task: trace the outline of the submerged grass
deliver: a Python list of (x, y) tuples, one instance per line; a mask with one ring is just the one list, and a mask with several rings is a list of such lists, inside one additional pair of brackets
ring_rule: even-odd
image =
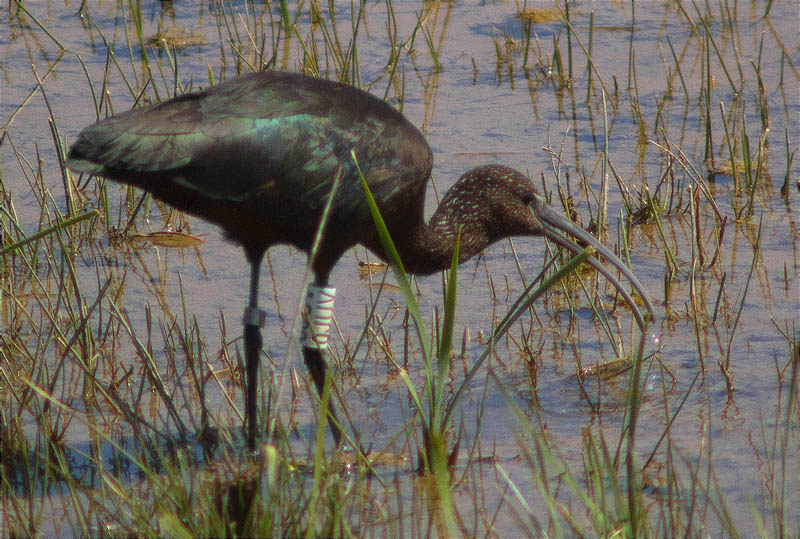
[[(219, 337), (208, 339), (208, 321), (193, 318), (179, 278), (177, 298), (166, 290), (166, 276), (175, 256), (190, 256), (191, 250), (153, 249), (153, 230), (193, 238), (190, 219), (132, 190), (111, 188), (98, 179), (76, 179), (62, 167), (66, 147), (57, 113), (49, 105), (50, 157), (42, 140), (31, 155), (11, 125), (30, 103), (31, 92), (3, 121), (0, 142), (14, 159), (0, 167), (0, 450), (2, 535), (339, 536), (509, 535), (677, 536), (710, 533), (789, 536), (798, 534), (797, 412), (800, 359), (796, 321), (773, 318), (769, 330), (781, 344), (773, 352), (775, 400), (749, 443), (762, 491), (747, 500), (753, 528), (743, 528), (742, 504), (731, 499), (720, 458), (730, 458), (715, 434), (737, 407), (737, 343), (751, 339), (741, 328), (756, 323), (747, 306), (772, 292), (764, 255), (766, 222), (780, 205), (795, 211), (792, 134), (788, 125), (781, 138), (781, 197), (776, 197), (769, 173), (769, 126), (782, 112), (774, 80), (770, 81), (760, 36), (756, 61), (744, 61), (742, 29), (770, 22), (770, 6), (745, 18), (738, 3), (665, 6), (666, 83), (652, 110), (643, 96), (637, 39), (642, 13), (626, 15), (628, 82), (621, 87), (600, 56), (600, 33), (618, 33), (569, 3), (539, 19), (524, 3), (509, 11), (509, 26), (486, 42), (499, 85), (525, 83), (535, 109), (539, 94), (552, 93), (567, 116), (588, 115), (595, 144), (573, 163), (562, 150), (548, 149), (562, 207), (576, 220), (589, 205), (590, 229), (603, 238), (609, 228), (609, 190), (622, 199), (619, 248), (627, 260), (646, 249), (650, 261), (633, 268), (664, 284), (662, 339), (685, 340), (696, 368), (667, 356), (670, 342), (650, 342), (650, 330), (637, 332), (624, 305), (605, 297), (598, 281), (574, 270), (588, 251), (554, 271), (548, 261), (530, 282), (513, 247), (523, 293), (506, 283), (508, 311), (477, 347), (463, 337), (460, 354), (453, 352), (459, 272), (455, 264), (442, 279), (443, 313), (427, 324), (418, 285), (391, 259), (404, 303), (380, 310), (385, 281), (364, 315), (363, 329), (354, 346), (345, 336), (330, 355), (337, 373), (329, 392), (354, 407), (371, 403), (356, 401), (364, 364), (373, 360), (402, 381), (402, 422), (390, 425), (389, 441), (362, 456), (324, 450), (325, 410), (310, 422), (298, 394), (314, 395), (281, 358), (267, 350), (260, 424), (270, 433), (257, 459), (246, 458), (241, 432), (242, 363), (237, 343), (240, 325), (219, 314)], [(170, 9), (131, 0), (110, 6), (81, 5), (87, 36), (107, 50), (104, 69), (82, 65), (98, 118), (124, 105), (108, 88), (126, 88), (131, 103), (157, 102), (201, 84), (193, 78), (207, 70), (208, 85), (241, 72), (263, 69), (295, 69), (379, 90), (399, 108), (423, 86), (426, 126), (434, 115), (437, 81), (448, 74), (457, 5), (428, 1), (410, 15), (388, 0), (380, 11), (366, 3), (237, 3), (221, 0), (207, 3), (220, 48), (206, 68), (191, 67), (192, 54), (149, 46), (149, 9)], [(542, 356), (559, 346), (566, 352), (591, 417), (565, 446), (540, 399)], [(50, 18), (17, 0), (8, 4), (6, 24), (17, 39), (43, 34), (62, 51), (71, 46), (48, 28)], [(516, 455), (499, 453), (483, 424), (487, 400), (500, 395), (514, 424)], [(632, 181), (617, 174), (615, 139), (626, 128), (642, 159), (657, 162), (654, 188), (642, 166)], [(588, 303), (599, 346), (613, 350), (612, 362), (585, 351), (575, 320)], [(63, 59), (51, 59), (42, 40), (30, 39), (37, 62), (48, 59), (35, 90), (47, 99), (48, 79)], [(13, 165), (35, 202), (35, 218), (19, 216), (20, 186), (5, 182)], [(402, 357), (385, 326), (396, 310), (405, 314)], [(791, 52), (778, 40), (781, 79), (799, 80)], [(782, 288), (789, 297), (797, 280), (797, 255), (783, 266)], [(483, 260), (493, 301), (501, 304), (501, 282)], [(145, 299), (127, 295), (134, 277), (145, 281)], [(678, 425), (689, 414), (700, 419), (691, 438)], [(526, 369), (524, 391), (508, 382), (513, 369)], [(724, 401), (714, 397), (714, 370), (724, 385)], [(720, 99), (716, 76), (721, 75), (730, 98)], [(682, 119), (669, 112), (677, 102), (685, 111)], [(578, 187), (570, 181), (570, 168), (581, 176)], [(421, 356), (422, 375), (412, 369)], [(121, 24), (106, 24), (110, 12)]]

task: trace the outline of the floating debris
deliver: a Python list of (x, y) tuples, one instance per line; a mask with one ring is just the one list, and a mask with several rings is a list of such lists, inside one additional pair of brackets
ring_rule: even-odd
[(557, 8), (541, 9), (529, 8), (518, 12), (516, 17), (521, 20), (528, 23), (537, 24), (556, 22), (563, 20), (561, 11)]
[(157, 246), (173, 248), (182, 248), (193, 247), (204, 242), (201, 238), (191, 235), (178, 232), (162, 231), (144, 234), (135, 234), (134, 239), (147, 242)]
[(628, 359), (620, 358), (581, 369), (580, 374), (581, 378), (594, 377), (598, 377), (603, 380), (608, 380), (618, 376), (629, 370), (632, 365), (631, 361)]
[(207, 40), (204, 34), (192, 31), (187, 28), (178, 26), (173, 26), (163, 30), (147, 39), (147, 44), (153, 47), (181, 49), (193, 46), (201, 46), (206, 44)]
[(369, 276), (378, 273), (385, 272), (388, 268), (387, 264), (378, 262), (370, 263), (359, 262), (359, 275), (362, 280), (365, 279)]

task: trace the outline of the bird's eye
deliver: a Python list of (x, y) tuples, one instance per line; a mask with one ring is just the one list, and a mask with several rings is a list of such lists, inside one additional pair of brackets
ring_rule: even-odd
[(533, 201), (534, 196), (530, 193), (527, 193), (523, 195), (522, 200), (525, 205), (530, 205)]

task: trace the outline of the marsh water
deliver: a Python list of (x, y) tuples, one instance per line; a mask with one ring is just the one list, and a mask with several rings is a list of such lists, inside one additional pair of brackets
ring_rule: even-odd
[[(570, 2), (574, 38), (569, 51), (564, 21), (527, 23), (517, 4), (506, 2), (367, 2), (347, 80), (389, 100), (426, 134), (436, 158), (425, 211), (430, 216), (440, 195), (466, 170), (483, 163), (503, 163), (541, 179), (559, 206), (558, 191), (568, 192), (585, 228), (597, 211), (603, 169), (604, 117), (608, 127), (608, 246), (619, 249), (626, 213), (623, 190), (637, 203), (645, 185), (665, 206), (661, 224), (632, 221), (627, 257), (658, 309), (648, 331), (643, 403), (636, 446), (652, 477), (652, 496), (660, 495), (659, 460), (664, 429), (691, 473), (713, 474), (716, 491), (697, 494), (717, 512), (724, 506), (743, 535), (759, 533), (751, 514), (768, 513), (776, 433), (789, 431), (787, 521), (798, 523), (798, 416), (786, 417), (792, 344), (797, 345), (800, 307), (798, 233), (800, 109), (797, 3), (750, 4), (703, 17), (692, 7), (663, 3), (625, 3)], [(141, 36), (157, 36), (152, 45), (139, 40), (127, 2), (97, 2), (4, 3), (0, 35), (0, 194), (7, 214), (12, 206), (20, 229), (3, 224), (4, 245), (40, 231), (68, 212), (60, 159), (81, 129), (97, 120), (96, 99), (106, 99), (115, 113), (130, 109), (139, 93), (144, 101), (162, 100), (271, 62), (271, 68), (297, 71), (308, 67), (312, 42), (321, 76), (337, 79), (343, 61), (305, 7), (274, 48), (281, 9), (262, 3), (190, 1), (141, 2)], [(639, 332), (623, 305), (612, 310), (611, 290), (602, 278), (582, 277), (589, 291), (599, 286), (611, 324), (611, 338), (594, 316), (576, 279), (569, 303), (559, 291), (549, 294), (497, 345), (485, 370), (472, 383), (458, 415), (468, 447), (477, 439), (482, 457), (469, 465), (483, 469), (482, 487), (490, 500), (505, 488), (500, 466), (535, 509), (537, 479), (521, 455), (526, 440), (505, 396), (540, 423), (560, 455), (580, 468), (585, 432), (602, 431), (618, 439), (627, 390), (627, 376), (578, 378), (579, 370), (617, 360), (616, 344), (630, 354)], [(91, 305), (108, 277), (114, 280), (115, 302), (140, 340), (147, 338), (168, 386), (176, 393), (186, 390), (181, 368), (166, 362), (170, 324), (197, 323), (210, 370), (225, 370), (216, 358), (239, 344), (241, 312), (247, 298), (248, 268), (240, 248), (226, 241), (217, 228), (194, 218), (169, 221), (154, 207), (134, 228), (142, 235), (172, 226), (203, 240), (197, 247), (178, 249), (155, 245), (146, 238), (113, 242), (106, 223), (94, 225), (99, 233), (73, 254), (80, 287)], [(383, 272), (365, 279), (358, 264), (377, 257), (358, 247), (344, 256), (330, 278), (337, 292), (331, 363), (355, 428), (379, 450), (407, 454), (394, 440), (414, 412), (396, 365), (406, 366), (414, 382), (422, 385), (419, 344), (409, 343), (403, 295), (386, 285), (375, 303)], [(540, 238), (519, 238), (495, 245), (460, 268), (451, 391), (483, 350), (495, 324), (549, 258)], [(296, 349), (297, 312), (306, 278), (304, 253), (277, 246), (263, 269), (261, 302), (266, 311), (264, 376), (273, 378), (301, 441), (315, 438), (316, 407), (305, 395), (305, 371)], [(19, 345), (12, 346), (11, 330), (29, 335), (24, 346), (40, 347), (37, 331), (55, 294), (50, 273), (34, 288), (18, 258), (3, 256), (3, 369), (17, 368)], [(743, 172), (720, 167), (730, 156), (729, 138), (747, 135), (750, 157), (760, 156), (759, 184), (742, 187)], [(442, 276), (416, 278), (421, 311), (430, 329), (442, 309)], [(352, 38), (353, 7), (345, 2), (320, 14), (345, 45)], [(209, 384), (206, 404), (231, 429), (240, 421), (219, 389)], [(131, 366), (137, 362), (131, 336), (122, 331), (118, 347), (100, 353)], [(121, 187), (107, 183), (111, 223), (125, 227)], [(76, 197), (78, 209), (97, 208), (101, 190), (84, 178)], [(80, 392), (70, 377), (67, 367), (52, 390), (67, 404)], [(87, 429), (77, 420), (66, 429), (66, 444), (87, 445)], [(174, 27), (190, 38), (173, 48), (159, 47), (157, 37)], [(511, 535), (521, 529), (513, 511), (503, 510), (494, 526)], [(0, 389), (6, 425), (20, 405), (8, 387)], [(100, 329), (116, 312), (102, 301), (90, 323)], [(18, 414), (31, 437), (37, 425), (26, 412)], [(47, 370), (53, 373), (62, 353), (53, 349)], [(573, 69), (572, 82), (559, 74), (555, 42), (563, 71)], [(386, 66), (395, 54), (396, 67), (390, 84)], [(714, 41), (697, 38), (698, 29), (707, 28)], [(582, 50), (591, 46), (592, 66)], [(710, 519), (708, 533), (721, 532)]]

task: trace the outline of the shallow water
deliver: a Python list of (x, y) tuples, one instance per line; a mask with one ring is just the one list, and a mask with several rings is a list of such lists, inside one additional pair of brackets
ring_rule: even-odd
[[(680, 264), (666, 302), (663, 241), (654, 225), (633, 227), (630, 264), (658, 308), (648, 332), (648, 353), (658, 351), (657, 361), (649, 361), (638, 443), (644, 461), (665, 429), (666, 418), (693, 387), (671, 430), (671, 440), (694, 466), (705, 467), (709, 442), (719, 488), (742, 534), (756, 533), (749, 508), (764, 511), (762, 430), (775, 428), (776, 406), (784, 406), (788, 396), (777, 391), (790, 348), (781, 331), (796, 335), (800, 300), (797, 216), (800, 164), (796, 156), (787, 172), (786, 132), (793, 152), (800, 135), (796, 33), (799, 15), (793, 3), (775, 3), (767, 19), (740, 6), (738, 34), (732, 37), (712, 19), (712, 33), (722, 45), (727, 72), (738, 82), (739, 73), (732, 43), (738, 48), (751, 149), (757, 147), (761, 110), (755, 104), (758, 88), (751, 61), (760, 66), (769, 117), (765, 173), (755, 195), (752, 216), (736, 221), (745, 199), (729, 175), (718, 175), (708, 184), (721, 215), (728, 218), (717, 265), (692, 273), (693, 233), (688, 213), (664, 216), (665, 235)], [(524, 40), (513, 4), (425, 4), (441, 70), (435, 70), (423, 35), (400, 53), (402, 100), (391, 87), (387, 97), (426, 133), (435, 155), (434, 182), (440, 195), (468, 168), (485, 163), (502, 163), (529, 173), (536, 181), (543, 172), (548, 189), (556, 192), (554, 165), (569, 171), (571, 190), (584, 225), (597, 205), (578, 188), (581, 175), (598, 191), (603, 143), (602, 101), (596, 74), (587, 105), (586, 59), (573, 41), (575, 83), (571, 89), (521, 68), (521, 52), (513, 53), (514, 70), (498, 60), (495, 45), (520, 47)], [(83, 65), (98, 93), (107, 61), (106, 38), (126, 79), (143, 78), (137, 44), (130, 55), (123, 34), (129, 18), (117, 2), (99, 2), (79, 17), (77, 3), (25, 5), (66, 48), (64, 53), (28, 16), (3, 17), (8, 32), (0, 32), (3, 84), (0, 105), (2, 189), (12, 200), (26, 235), (39, 229), (39, 198), (27, 180), (39, 172), (60, 211), (66, 209), (56, 148), (47, 119), (52, 114), (65, 148), (97, 117)], [(666, 171), (661, 149), (639, 136), (636, 108), (641, 111), (647, 139), (676, 144), (705, 177), (705, 123), (699, 100), (703, 69), (699, 54), (683, 46), (692, 32), (677, 8), (655, 3), (637, 10), (632, 28), (630, 5), (577, 3), (571, 12), (580, 36), (588, 36), (589, 15), (594, 9), (592, 50), (596, 68), (609, 91), (610, 161), (623, 186), (636, 191), (648, 184), (652, 192)], [(568, 460), (579, 463), (583, 431), (590, 426), (617, 437), (627, 389), (624, 379), (579, 384), (575, 370), (617, 358), (582, 297), (572, 317), (560, 295), (550, 295), (535, 306), (537, 316), (524, 319), (498, 347), (490, 367), (521, 409), (540, 413), (550, 440)], [(181, 285), (187, 316), (197, 320), (211, 359), (221, 347), (220, 315), (225, 317), (228, 341), (234, 341), (247, 292), (247, 266), (239, 248), (225, 241), (215, 227), (191, 218), (191, 232), (205, 240), (196, 250), (112, 248), (105, 242), (84, 252), (79, 274), (84, 289), (98, 290), (96, 253), (125, 278), (119, 304), (137, 332), (144, 332), (148, 304), (157, 322), (166, 310), (181, 319)], [(330, 280), (337, 288), (334, 363), (353, 353), (355, 377), (342, 364), (338, 381), (360, 432), (378, 446), (391, 438), (412, 413), (405, 388), (381, 353), (354, 350), (375, 288), (359, 278), (357, 261), (376, 258), (360, 247), (342, 258)], [(460, 351), (463, 330), (470, 332), (465, 357), (452, 361), (453, 388), (485, 348), (484, 338), (525, 286), (507, 241), (460, 267), (455, 350)], [(145, 2), (144, 35), (176, 24), (204, 36), (207, 42), (175, 53), (181, 86), (205, 87), (211, 70), (217, 80), (235, 75), (234, 57), (217, 32), (220, 10), (204, 2)], [(264, 340), (280, 380), (304, 365), (288, 347), (304, 277), (305, 255), (281, 246), (273, 250), (262, 283), (262, 306), (269, 312)], [(505, 470), (535, 505), (537, 484), (519, 455), (518, 426), (497, 386), (480, 373), (462, 406), (469, 439), (479, 430), (484, 451), (496, 454)], [(358, 54), (362, 84), (368, 85), (383, 71), (389, 51), (384, 4), (369, 5)], [(720, 162), (728, 154), (718, 104), (732, 111), (734, 93), (716, 56), (712, 56), (713, 147)], [(402, 295), (384, 290), (376, 308), (395, 359), (402, 364), (404, 332)], [(526, 282), (537, 274), (544, 260), (542, 240), (527, 238), (513, 241)], [(418, 278), (421, 310), (429, 326), (442, 301), (442, 278)], [(107, 88), (114, 111), (127, 110), (134, 101), (119, 70), (111, 68)], [(394, 4), (398, 34), (409, 37), (421, 8), (417, 1)], [(562, 24), (536, 24), (531, 59), (537, 46), (552, 54), (553, 34), (561, 35), (562, 54), (566, 54)], [(609, 183), (609, 247), (617, 243), (622, 200), (616, 180)], [(688, 101), (679, 82), (674, 82), (672, 98), (665, 98), (667, 71), (674, 71), (667, 36), (681, 60)], [(704, 203), (700, 223), (709, 261), (715, 251), (713, 211)], [(276, 53), (278, 68), (298, 70), (302, 57), (296, 40)], [(618, 308), (613, 316), (627, 351), (637, 335), (626, 309)], [(314, 406), (301, 399), (295, 418), (301, 431), (313, 438)], [(708, 321), (718, 310), (717, 324), (698, 327), (690, 296), (692, 288)], [(162, 99), (175, 92), (169, 73), (153, 84)], [(674, 165), (684, 202), (688, 208), (690, 180)], [(418, 348), (408, 364), (413, 380), (422, 386)], [(350, 7), (336, 8), (342, 34), (348, 36)], [(209, 406), (226, 406), (219, 391), (209, 388)], [(514, 531), (514, 517), (503, 513), (499, 529)], [(728, 362), (734, 390), (730, 392), (719, 365)], [(75, 427), (68, 435), (75, 444), (85, 443), (85, 432)], [(778, 194), (786, 173), (791, 179), (788, 200)], [(525, 341), (535, 354), (533, 371), (520, 345)], [(757, 265), (750, 275), (759, 223), (761, 227)], [(797, 478), (797, 443), (787, 461)], [(382, 78), (370, 90), (382, 97), (388, 91)], [(635, 79), (630, 76), (629, 49), (633, 35)], [(264, 5), (234, 5), (237, 12), (265, 9)], [(303, 16), (297, 22), (304, 37), (311, 26)], [(94, 206), (98, 192), (86, 192), (86, 204)], [(542, 147), (561, 153), (559, 166)], [(427, 216), (437, 200), (429, 187)], [(155, 209), (151, 225), (157, 230), (163, 225)], [(172, 377), (168, 387), (181, 388), (182, 377)], [(485, 398), (481, 424), (474, 418)], [(638, 102), (624, 90), (635, 85)]]

